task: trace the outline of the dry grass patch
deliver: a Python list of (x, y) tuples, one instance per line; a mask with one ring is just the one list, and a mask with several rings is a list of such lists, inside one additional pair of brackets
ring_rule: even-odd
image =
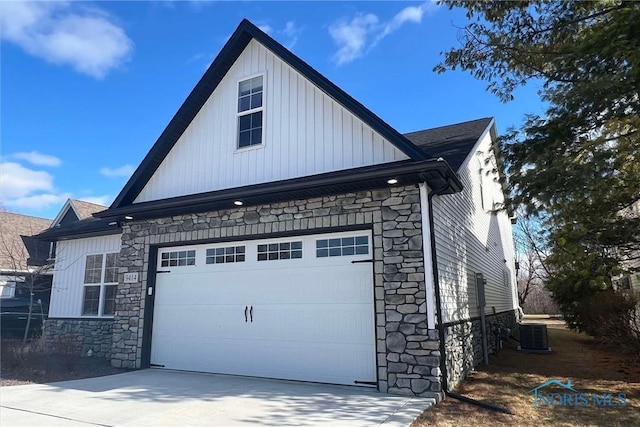
[[(442, 426), (486, 426), (490, 425), (533, 426), (547, 425), (562, 426), (589, 426), (593, 425), (624, 426), (640, 425), (640, 364), (637, 356), (622, 353), (615, 349), (600, 346), (588, 336), (568, 330), (560, 322), (552, 320), (548, 322), (550, 344), (553, 354), (529, 354), (517, 352), (515, 344), (509, 344), (496, 356), (492, 357), (490, 365), (483, 365), (460, 384), (456, 391), (469, 397), (506, 407), (516, 415), (506, 415), (490, 411), (449, 398), (441, 404), (427, 410), (413, 423), (411, 427)], [(605, 407), (533, 406), (533, 394), (527, 392), (553, 378), (565, 382), (570, 379), (574, 388), (581, 393), (604, 393), (626, 393), (627, 405), (623, 407)]]

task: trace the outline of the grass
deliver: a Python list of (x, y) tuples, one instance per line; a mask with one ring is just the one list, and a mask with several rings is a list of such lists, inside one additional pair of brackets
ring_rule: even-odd
[[(510, 410), (514, 415), (501, 414), (448, 398), (442, 403), (427, 410), (413, 423), (411, 427), (442, 426), (492, 426), (497, 425), (520, 426), (589, 426), (593, 425), (622, 426), (640, 425), (640, 362), (637, 355), (624, 354), (615, 349), (599, 346), (591, 337), (568, 330), (559, 320), (546, 320), (538, 316), (533, 321), (547, 323), (552, 354), (530, 354), (518, 352), (514, 343), (508, 343), (498, 355), (492, 357), (489, 365), (482, 365), (457, 387), (455, 391), (469, 397), (502, 406)], [(627, 406), (622, 407), (600, 407), (540, 406), (536, 409), (533, 404), (533, 394), (527, 392), (552, 378), (565, 382), (570, 379), (574, 388), (580, 393), (614, 393), (626, 393)]]

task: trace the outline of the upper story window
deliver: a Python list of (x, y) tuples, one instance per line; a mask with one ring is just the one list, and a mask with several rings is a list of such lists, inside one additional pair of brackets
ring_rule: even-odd
[(263, 134), (263, 76), (262, 75), (241, 81), (240, 80), (238, 90), (238, 148), (244, 148), (262, 144)]

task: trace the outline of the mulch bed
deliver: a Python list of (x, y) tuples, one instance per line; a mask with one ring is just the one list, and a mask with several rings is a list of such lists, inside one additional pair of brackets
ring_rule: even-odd
[(31, 343), (24, 344), (21, 340), (11, 340), (3, 339), (0, 343), (0, 387), (37, 383), (48, 383), (109, 375), (127, 372), (126, 369), (112, 367), (108, 359), (95, 357), (82, 357), (72, 354), (51, 352)]

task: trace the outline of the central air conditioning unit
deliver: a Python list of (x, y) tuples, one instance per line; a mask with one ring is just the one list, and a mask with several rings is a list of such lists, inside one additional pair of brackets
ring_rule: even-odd
[(519, 351), (535, 353), (550, 353), (551, 349), (548, 344), (548, 337), (547, 326), (544, 324), (520, 324), (520, 346), (517, 347)]

